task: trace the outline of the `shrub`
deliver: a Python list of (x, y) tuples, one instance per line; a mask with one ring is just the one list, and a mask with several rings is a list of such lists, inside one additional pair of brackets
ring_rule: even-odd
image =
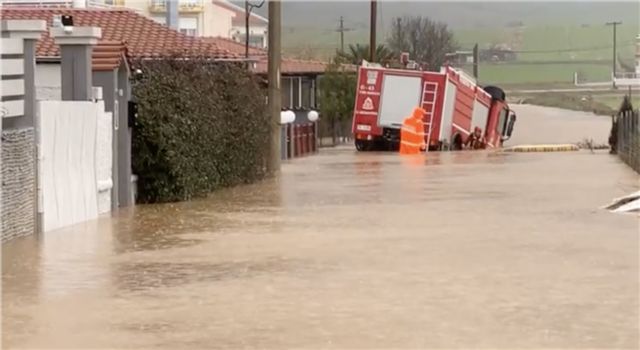
[(178, 201), (203, 196), (219, 188), (257, 181), (266, 175), (266, 161), (269, 150), (270, 125), (265, 95), (256, 78), (240, 65), (229, 63), (216, 63), (200, 58), (184, 60), (177, 57), (134, 62), (134, 68), (142, 70), (133, 83), (133, 93), (138, 105), (138, 112), (133, 133), (133, 171), (138, 177), (138, 201), (144, 203)]

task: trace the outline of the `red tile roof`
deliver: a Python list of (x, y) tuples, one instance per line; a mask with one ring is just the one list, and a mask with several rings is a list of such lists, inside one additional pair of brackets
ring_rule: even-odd
[[(93, 26), (102, 28), (102, 40), (109, 41), (124, 42), (129, 55), (136, 58), (147, 58), (171, 55), (175, 53), (186, 55), (200, 55), (216, 59), (236, 59), (240, 57), (214, 44), (196, 37), (191, 37), (176, 31), (132, 11), (124, 9), (83, 9), (61, 8), (31, 8), (13, 7), (4, 5), (1, 11), (1, 19), (35, 19), (46, 20), (51, 27), (53, 15), (73, 15), (74, 26)], [(37, 44), (37, 57), (43, 58), (59, 57), (59, 48), (47, 32)]]
[[(220, 37), (203, 37), (202, 39), (217, 46), (218, 47), (227, 50), (232, 53), (242, 56), (246, 55), (245, 54), (245, 44), (236, 41), (231, 39)], [(250, 46), (249, 49), (249, 53), (250, 57), (258, 57), (267, 55), (267, 51), (266, 49)]]
[[(288, 58), (282, 58), (281, 63), (281, 73), (290, 75), (293, 74), (324, 74), (328, 64), (324, 62), (292, 59)], [(253, 71), (259, 74), (267, 74), (268, 62), (266, 58), (258, 61)]]
[[(321, 74), (325, 72), (328, 63), (317, 61), (294, 59), (283, 57), (281, 63), (281, 74)], [(219, 47), (223, 48), (233, 53), (244, 56), (245, 52), (245, 45), (230, 39), (217, 37), (208, 37), (204, 39), (215, 44)], [(267, 74), (267, 50), (260, 48), (250, 47), (249, 52), (250, 58), (257, 59), (257, 62), (254, 71), (259, 74)]]
[(113, 70), (121, 65), (124, 59), (126, 59), (127, 53), (126, 47), (124, 42), (112, 41), (101, 41), (93, 48), (92, 59), (92, 67), (93, 71), (109, 71)]

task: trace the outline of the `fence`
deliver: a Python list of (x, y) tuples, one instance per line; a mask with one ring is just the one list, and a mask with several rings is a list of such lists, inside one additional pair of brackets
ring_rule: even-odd
[[(0, 102), (0, 128), (2, 132), (0, 166), (1, 183), (0, 198), (0, 238), (2, 243), (17, 237), (53, 229), (94, 218), (99, 214), (111, 210), (113, 139), (114, 128), (111, 113), (106, 113), (104, 101), (49, 101), (35, 102), (35, 50), (37, 42), (46, 30), (46, 20), (3, 20), (0, 50), (2, 62), (2, 98)], [(73, 67), (62, 63), (61, 67)]]
[(616, 149), (617, 153), (622, 160), (637, 172), (640, 173), (640, 110), (634, 111), (627, 111), (619, 114), (616, 121), (617, 129), (617, 140)]
[(306, 123), (294, 123), (282, 125), (282, 159), (287, 159), (301, 157), (317, 152), (317, 124), (312, 122), (308, 122)]

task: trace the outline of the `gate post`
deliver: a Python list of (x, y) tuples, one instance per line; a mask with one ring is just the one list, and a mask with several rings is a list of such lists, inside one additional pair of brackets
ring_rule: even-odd
[(72, 31), (68, 32), (65, 28), (55, 27), (50, 30), (55, 43), (60, 46), (61, 56), (61, 72), (62, 100), (66, 100), (87, 101), (92, 99), (92, 48), (102, 36), (101, 28), (97, 27), (72, 27)]

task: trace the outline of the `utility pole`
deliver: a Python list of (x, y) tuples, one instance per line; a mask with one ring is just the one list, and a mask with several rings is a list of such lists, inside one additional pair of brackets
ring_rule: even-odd
[(262, 7), (265, 1), (266, 0), (263, 0), (260, 4), (256, 5), (250, 4), (249, 0), (245, 0), (245, 58), (249, 58), (249, 46), (250, 28), (249, 24), (250, 22), (250, 18), (251, 12), (254, 8), (258, 8)]
[(275, 174), (279, 173), (281, 160), (280, 147), (280, 135), (281, 131), (280, 126), (281, 100), (280, 68), (281, 50), (281, 4), (280, 0), (270, 0), (268, 4), (268, 104), (268, 108), (271, 119), (271, 128), (269, 156), (267, 162), (267, 170), (269, 174)]
[(344, 32), (351, 31), (354, 29), (350, 28), (345, 28), (344, 25), (344, 19), (341, 15), (338, 29), (336, 31), (340, 33), (340, 52), (344, 53)]
[(376, 32), (377, 26), (376, 22), (377, 18), (377, 0), (371, 0), (370, 19), (370, 55), (369, 57), (371, 62), (376, 62)]
[(609, 26), (613, 26), (613, 60), (612, 64), (613, 80), (613, 84), (615, 88), (616, 67), (617, 54), (616, 47), (616, 32), (617, 26), (622, 24), (622, 22), (620, 21), (614, 21), (612, 22), (607, 22), (606, 25)]
[(245, 58), (249, 57), (249, 30), (250, 13), (249, 0), (245, 0)]

